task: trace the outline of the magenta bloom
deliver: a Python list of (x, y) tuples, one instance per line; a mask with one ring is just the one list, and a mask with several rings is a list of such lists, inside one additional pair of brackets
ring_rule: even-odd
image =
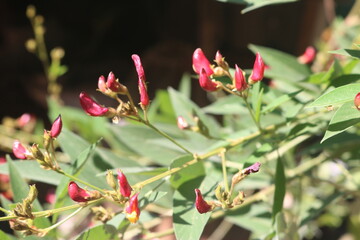
[(248, 88), (245, 78), (245, 74), (236, 64), (235, 67), (235, 87), (237, 90), (238, 91), (243, 91)]
[(104, 107), (100, 105), (91, 98), (87, 93), (83, 92), (81, 92), (80, 95), (80, 103), (82, 107), (87, 114), (91, 116), (104, 116), (108, 112), (108, 108)]
[(70, 197), (73, 201), (80, 202), (85, 202), (89, 201), (89, 197), (90, 197), (89, 193), (85, 190), (77, 185), (75, 182), (71, 181), (68, 185), (68, 193)]
[(112, 73), (114, 72), (110, 72), (108, 76), (106, 84), (109, 89), (115, 92), (118, 92), (121, 86), (120, 86), (119, 82), (116, 81), (116, 78), (114, 74)]
[(130, 185), (127, 180), (126, 176), (123, 174), (121, 170), (119, 170), (117, 171), (118, 175), (117, 177), (118, 181), (121, 195), (125, 197), (129, 197), (131, 194), (132, 189)]
[(298, 57), (298, 62), (304, 64), (308, 64), (310, 63), (315, 59), (316, 55), (316, 51), (314, 47), (310, 46), (308, 46), (305, 51), (302, 55)]
[(206, 75), (209, 76), (213, 74), (214, 72), (209, 61), (204, 54), (202, 50), (203, 49), (197, 48), (194, 52), (192, 58), (192, 62), (194, 71), (198, 74), (201, 74), (202, 69), (205, 69)]
[(138, 85), (140, 97), (140, 101), (141, 105), (145, 107), (149, 105), (149, 99), (147, 91), (146, 80), (145, 73), (139, 56), (135, 54), (133, 54), (132, 57), (138, 76)]
[(13, 144), (13, 148), (12, 149), (15, 156), (16, 157), (19, 159), (27, 159), (27, 156), (31, 154), (20, 142), (21, 141), (15, 140)]
[(255, 173), (259, 171), (261, 164), (260, 162), (257, 162), (247, 168), (243, 170), (243, 173), (249, 175), (247, 174), (254, 173)]
[(138, 194), (140, 193), (135, 193), (129, 200), (128, 205), (124, 210), (126, 217), (131, 223), (135, 223), (138, 221), (140, 214), (140, 210), (138, 204)]
[(253, 70), (250, 76), (250, 80), (249, 80), (251, 84), (262, 80), (264, 76), (265, 65), (261, 56), (260, 53), (256, 53), (256, 58), (254, 63)]
[(212, 206), (207, 203), (208, 202), (204, 200), (200, 190), (199, 189), (195, 189), (196, 197), (195, 204), (196, 208), (200, 214), (206, 213), (212, 210)]
[(202, 88), (206, 91), (210, 92), (218, 90), (217, 89), (217, 83), (213, 82), (207, 75), (205, 69), (203, 68), (200, 73), (199, 78), (199, 83)]
[(62, 128), (62, 122), (61, 115), (59, 115), (55, 120), (52, 125), (50, 132), (50, 134), (52, 138), (56, 138), (61, 132)]

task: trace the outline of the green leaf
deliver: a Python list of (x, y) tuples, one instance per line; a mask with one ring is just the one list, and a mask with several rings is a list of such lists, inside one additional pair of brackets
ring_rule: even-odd
[(194, 124), (196, 123), (192, 120), (193, 118), (193, 114), (195, 111), (196, 116), (202, 121), (209, 130), (211, 136), (219, 136), (218, 131), (219, 127), (217, 123), (214, 119), (209, 116), (205, 115), (204, 113), (198, 106), (185, 96), (179, 92), (171, 88), (168, 89), (169, 92), (171, 101), (174, 109), (176, 113), (176, 116), (181, 116), (185, 118), (189, 123), (190, 124)]
[(337, 87), (341, 87), (341, 86), (353, 83), (359, 80), (360, 78), (360, 74), (349, 74), (347, 75), (342, 75), (332, 80), (334, 81), (331, 82), (331, 86)]
[(250, 204), (240, 208), (234, 211), (230, 211), (226, 212), (226, 220), (238, 226), (248, 230), (257, 235), (263, 235), (269, 233), (271, 226), (271, 215), (268, 206), (264, 203), (253, 203), (255, 204)]
[(290, 100), (294, 97), (299, 93), (302, 91), (300, 90), (298, 91), (283, 95), (282, 96), (277, 98), (273, 101), (264, 107), (261, 112), (263, 114), (271, 112), (276, 108), (283, 104), (284, 103)]
[(181, 92), (185, 97), (190, 98), (191, 96), (191, 75), (188, 73), (184, 73), (180, 81), (179, 88), (179, 92)]
[(335, 89), (322, 95), (309, 105), (306, 107), (320, 107), (333, 106), (340, 105), (346, 102), (353, 101), (357, 93), (360, 92), (360, 84), (347, 84), (349, 85), (342, 86)]
[(329, 205), (336, 199), (344, 194), (345, 193), (339, 192), (334, 192), (334, 193), (328, 196), (324, 199), (323, 198), (322, 203), (320, 207), (313, 208), (309, 209), (309, 211), (307, 215), (301, 220), (300, 227), (305, 225), (306, 224), (310, 221), (314, 219)]
[(352, 126), (360, 122), (360, 111), (355, 108), (353, 102), (348, 102), (344, 104), (335, 112), (330, 122), (327, 130), (322, 140), (321, 139), (321, 143), (330, 138), (346, 130)]
[(311, 74), (310, 70), (308, 66), (304, 64), (300, 64), (297, 60), (297, 58), (293, 56), (283, 52), (270, 48), (253, 45), (251, 44), (249, 47), (251, 51), (260, 53), (265, 63), (270, 65), (270, 69), (265, 71), (265, 75), (270, 78), (284, 80), (294, 83), (298, 82), (307, 78)]
[(283, 203), (285, 195), (286, 187), (286, 181), (283, 163), (282, 164), (282, 159), (279, 157), (277, 160), (275, 178), (275, 187), (274, 198), (273, 202), (272, 215), (273, 221), (275, 221), (276, 214), (282, 211)]
[(240, 12), (243, 13), (243, 14), (251, 11), (268, 5), (279, 4), (294, 2), (299, 1), (297, 0), (219, 0), (217, 1), (223, 2), (234, 3), (246, 5), (247, 7)]
[(153, 130), (145, 126), (139, 125), (127, 125), (126, 127), (114, 126), (112, 128), (116, 138), (118, 138), (132, 150), (133, 152), (145, 157), (156, 163), (167, 166), (170, 164), (170, 160), (184, 154), (182, 149), (177, 146)]
[[(203, 162), (199, 161), (199, 162), (183, 169), (175, 174), (171, 175), (170, 180), (172, 186), (176, 189), (180, 186), (186, 182), (191, 180), (205, 175), (205, 171), (204, 167)], [(170, 169), (178, 168), (182, 166), (193, 159), (193, 157), (191, 156), (183, 156), (174, 160), (171, 164)]]
[[(197, 178), (189, 181), (181, 185), (178, 189), (174, 194), (173, 205), (173, 226), (176, 239), (199, 240), (205, 226), (211, 215), (211, 212), (200, 214), (196, 209), (194, 205), (195, 200), (195, 196), (194, 189), (198, 188), (203, 178)], [(206, 192), (202, 191), (202, 192), (206, 200)]]
[[(39, 163), (35, 161), (15, 161), (13, 163), (19, 171), (20, 177), (33, 180), (36, 181), (50, 184), (55, 185), (59, 184), (62, 175), (52, 171), (46, 170), (40, 167)], [(7, 163), (0, 165), (0, 173), (3, 174), (8, 174), (8, 168)]]
[(92, 228), (84, 232), (79, 236), (75, 239), (78, 240), (99, 240), (103, 239), (110, 240), (118, 240), (117, 232), (116, 228), (112, 225), (107, 224), (103, 224)]
[(247, 113), (247, 109), (243, 105), (243, 100), (239, 97), (234, 95), (230, 95), (225, 97), (220, 98), (216, 101), (209, 105), (203, 108), (203, 109), (206, 113), (217, 114), (221, 115), (224, 114), (236, 114)]
[(334, 54), (338, 54), (343, 56), (352, 57), (358, 59), (360, 58), (360, 50), (350, 49), (338, 49), (340, 50), (330, 51), (330, 53)]
[(11, 238), (5, 233), (0, 229), (0, 239), (3, 240), (11, 240)]
[[(7, 161), (9, 170), (10, 182), (11, 187), (13, 194), (13, 198), (14, 202), (20, 202), (25, 198), (26, 198), (29, 192), (29, 187), (25, 180), (20, 177), (20, 174), (15, 164), (14, 164), (12, 159), (7, 154)], [(35, 221), (35, 225), (40, 228), (45, 228), (50, 226), (50, 221), (46, 218), (36, 218)], [(33, 211), (42, 211), (43, 209), (38, 200), (36, 198), (33, 204)]]

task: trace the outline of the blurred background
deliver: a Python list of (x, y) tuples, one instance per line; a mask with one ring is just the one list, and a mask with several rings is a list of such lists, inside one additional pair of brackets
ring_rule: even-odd
[[(156, 89), (177, 86), (181, 77), (184, 72), (192, 72), (191, 57), (195, 48), (201, 47), (209, 59), (213, 59), (219, 49), (229, 62), (236, 63), (243, 68), (251, 68), (255, 56), (246, 48), (249, 43), (275, 48), (299, 56), (308, 45), (314, 45), (336, 14), (345, 16), (353, 3), (353, 0), (303, 0), (291, 3), (267, 6), (245, 14), (240, 13), (244, 6), (232, 3), (226, 3), (213, 0), (192, 0), (174, 1), (156, 0), (89, 2), (84, 0), (76, 1), (42, 1), (0, 0), (0, 95), (1, 119), (5, 116), (17, 117), (26, 112), (32, 113), (46, 120), (46, 82), (41, 63), (35, 55), (27, 51), (25, 47), (26, 40), (33, 37), (33, 31), (29, 20), (25, 14), (27, 5), (32, 4), (37, 8), (37, 13), (44, 16), (46, 29), (45, 38), (48, 50), (60, 45), (65, 51), (65, 56), (62, 62), (68, 67), (68, 72), (59, 79), (63, 87), (62, 97), (66, 104), (78, 106), (78, 93), (84, 89), (94, 94), (99, 75), (106, 75), (111, 71), (136, 94), (137, 82), (135, 70), (130, 56), (135, 52), (142, 57), (149, 84), (149, 90), (152, 96)], [(199, 89), (198, 84), (193, 84), (193, 99), (202, 106), (206, 103), (205, 93)], [(106, 97), (100, 101), (108, 101)]]

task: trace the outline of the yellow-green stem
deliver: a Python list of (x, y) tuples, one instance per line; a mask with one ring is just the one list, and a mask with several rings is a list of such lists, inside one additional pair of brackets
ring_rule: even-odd
[(227, 175), (226, 163), (226, 159), (225, 155), (226, 149), (224, 149), (224, 150), (220, 152), (221, 159), (222, 161), (222, 165), (223, 179), (224, 183), (225, 191), (229, 193), (229, 187)]
[(100, 192), (105, 193), (105, 190), (102, 189), (93, 185), (82, 180), (72, 175), (67, 173), (60, 169), (55, 171), (57, 172), (64, 175), (65, 176), (77, 182), (79, 182), (87, 186)]
[(245, 103), (250, 115), (254, 122), (260, 132), (262, 131), (261, 125), (260, 124), (256, 119), (253, 111), (249, 103), (248, 102), (246, 97), (242, 97)]

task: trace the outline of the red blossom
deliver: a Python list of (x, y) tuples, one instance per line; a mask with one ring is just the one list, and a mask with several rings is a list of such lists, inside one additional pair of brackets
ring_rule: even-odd
[(253, 68), (252, 72), (250, 76), (250, 81), (249, 79), (250, 84), (252, 84), (262, 80), (264, 76), (265, 65), (261, 56), (260, 53), (256, 53), (256, 57)]
[(62, 122), (61, 115), (59, 115), (55, 120), (52, 125), (50, 132), (50, 134), (52, 138), (56, 138), (61, 132), (62, 128)]
[(93, 100), (87, 93), (83, 92), (81, 92), (80, 95), (80, 103), (82, 107), (87, 114), (91, 116), (105, 116), (109, 109), (105, 107), (102, 106)]
[(238, 91), (243, 91), (248, 88), (245, 78), (245, 74), (236, 64), (235, 67), (235, 87), (237, 90)]
[(192, 58), (192, 62), (194, 71), (198, 74), (201, 74), (202, 69), (205, 69), (206, 75), (209, 76), (213, 74), (214, 72), (209, 61), (206, 57), (202, 50), (203, 49), (197, 48), (194, 52)]
[(70, 197), (73, 201), (80, 202), (85, 202), (89, 201), (89, 197), (90, 197), (89, 193), (85, 190), (77, 185), (75, 182), (71, 181), (68, 185), (68, 193)]
[(138, 221), (140, 214), (140, 210), (138, 204), (138, 197), (139, 193), (136, 193), (129, 199), (127, 207), (124, 210), (126, 217), (131, 223), (135, 223)]
[(141, 105), (145, 107), (149, 105), (149, 99), (147, 91), (146, 80), (145, 74), (140, 58), (137, 54), (133, 54), (132, 57), (138, 76), (138, 85), (140, 96), (140, 101)]
[(118, 181), (121, 195), (125, 197), (129, 197), (131, 194), (132, 189), (129, 183), (128, 182), (126, 177), (121, 170), (119, 170), (117, 171), (118, 175), (117, 177)]
[(199, 83), (202, 88), (206, 91), (210, 92), (218, 90), (217, 89), (217, 83), (212, 81), (208, 76), (204, 68), (203, 68), (200, 73), (199, 79)]
[(195, 189), (196, 197), (195, 204), (196, 208), (200, 214), (206, 213), (212, 210), (212, 206), (208, 204), (208, 202), (204, 200), (200, 190), (199, 189)]

